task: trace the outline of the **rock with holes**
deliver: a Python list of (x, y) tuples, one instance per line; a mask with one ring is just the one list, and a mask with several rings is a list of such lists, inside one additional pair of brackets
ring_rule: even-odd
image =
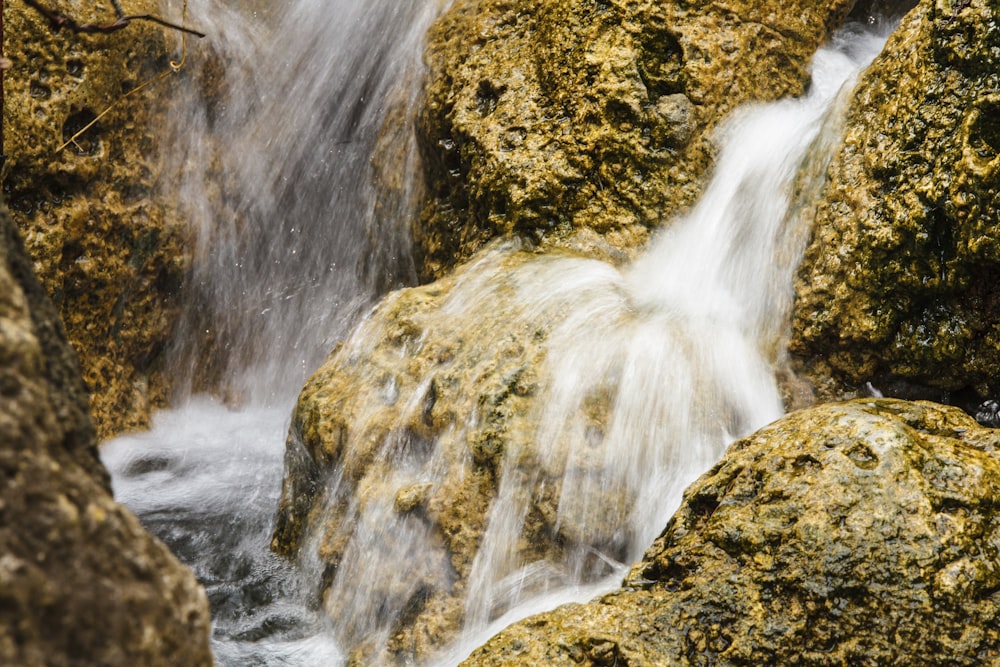
[[(532, 442), (547, 341), (570, 292), (565, 290), (532, 315), (518, 296), (571, 271), (575, 259), (533, 258), (532, 254), (496, 247), (450, 276), (427, 286), (391, 293), (306, 383), (293, 415), (285, 463), (285, 478), (273, 547), (282, 554), (321, 562), (323, 571), (316, 579), (328, 613), (338, 621), (339, 640), (353, 656), (351, 664), (402, 664), (423, 660), (455, 638), (461, 629), (476, 556), (504, 475), (509, 488), (535, 504), (523, 519), (522, 538), (510, 544), (510, 559), (559, 562), (582, 541), (596, 545), (615, 543), (614, 521), (585, 538), (555, 526), (561, 479), (558, 456), (544, 460)], [(498, 561), (496, 568), (506, 572), (509, 564)]]
[[(53, 33), (47, 20), (25, 3), (12, 3), (4, 12), (4, 54), (12, 63), (4, 75), (5, 106), (3, 136), (3, 188), (15, 221), (22, 232), (36, 271), (63, 318), (70, 341), (77, 350), (101, 437), (148, 424), (150, 407), (165, 400), (166, 383), (160, 372), (162, 351), (178, 315), (177, 295), (185, 268), (186, 225), (155, 193), (160, 176), (157, 137), (165, 122), (178, 76), (168, 76), (170, 51), (164, 29), (149, 22), (133, 21), (124, 29), (108, 34), (77, 34), (65, 28)], [(116, 17), (112, 3), (78, 3), (44, 0), (41, 4), (83, 23), (109, 23)], [(158, 2), (139, 0), (121, 3), (127, 14), (159, 13)], [(143, 84), (163, 74), (165, 78), (143, 89)]]
[[(461, 633), (476, 633), (527, 598), (568, 582), (590, 583), (613, 572), (614, 564), (635, 560), (656, 534), (655, 522), (680, 495), (678, 478), (710, 466), (730, 434), (780, 415), (778, 401), (732, 388), (729, 378), (754, 372), (726, 355), (724, 369), (697, 342), (723, 335), (719, 328), (700, 329), (666, 314), (639, 313), (620, 272), (609, 264), (556, 251), (542, 255), (496, 243), (445, 279), (388, 295), (308, 380), (296, 405), (286, 449), (285, 477), (273, 548), (319, 569), (310, 575), (353, 665), (426, 663)], [(691, 387), (704, 388), (720, 401), (708, 408)], [(765, 377), (769, 371), (760, 364), (752, 365)]]
[(800, 93), (807, 83), (807, 64), (818, 45), (844, 18), (854, 2), (831, 0), (825, 2), (737, 0), (723, 2), (550, 0), (528, 4), (500, 0), (458, 0), (431, 29), (427, 57), (430, 71), (419, 129), (430, 195), (414, 235), (424, 274), (433, 277), (464, 260), (491, 238), (510, 234), (587, 250), (620, 261), (645, 243), (650, 229), (695, 200), (716, 150), (710, 135), (720, 119), (739, 104)]
[(1000, 476), (1000, 432), (982, 428), (960, 410), (931, 403), (883, 399), (831, 404), (792, 414), (734, 444), (720, 462), (688, 489), (681, 507), (618, 590), (586, 604), (567, 605), (513, 625), (476, 650), (463, 665), (481, 667), (507, 665), (792, 665), (984, 665), (1000, 661), (1000, 516), (994, 508)]
[(814, 235), (798, 275), (792, 350), (804, 360), (826, 396), (843, 395), (869, 382), (884, 394), (907, 398), (930, 398), (971, 408), (1000, 391), (1000, 226), (1000, 8), (989, 0), (923, 0), (903, 20), (852, 96), (845, 137), (829, 172), (829, 179), (815, 212)]
[(5, 210), (0, 210), (0, 664), (14, 667), (48, 667), (78, 665), (124, 667), (211, 666), (210, 623), (207, 597), (189, 570), (178, 563), (165, 546), (146, 532), (135, 516), (112, 500), (109, 476), (99, 461), (94, 428), (88, 413), (87, 397), (73, 353), (66, 341), (56, 310), (32, 274), (31, 263)]

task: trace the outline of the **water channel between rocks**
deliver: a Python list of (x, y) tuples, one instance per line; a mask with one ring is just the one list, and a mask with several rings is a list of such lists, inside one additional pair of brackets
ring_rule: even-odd
[[(345, 662), (338, 626), (356, 619), (329, 619), (315, 603), (315, 573), (307, 552), (297, 564), (272, 556), (268, 547), (280, 490), (285, 439), (298, 387), (377, 295), (378, 287), (357, 268), (372, 247), (368, 241), (374, 196), (365, 176), (381, 122), (391, 105), (412, 99), (412, 87), (398, 85), (416, 72), (423, 32), (437, 10), (436, 1), (400, 10), (393, 0), (363, 3), (300, 0), (261, 24), (222, 5), (188, 8), (218, 32), (233, 73), (229, 105), (209, 124), (202, 110), (192, 109), (178, 163), (200, 154), (198, 132), (232, 132), (242, 152), (222, 158), (229, 178), (246, 185), (232, 205), (245, 219), (239, 232), (207, 217), (206, 174), (188, 174), (179, 181), (194, 217), (201, 225), (197, 280), (205, 286), (198, 307), (208, 308), (224, 343), (227, 385), (244, 403), (237, 409), (198, 395), (156, 416), (151, 432), (118, 438), (102, 448), (118, 500), (126, 504), (193, 569), (208, 591), (215, 621), (214, 650), (219, 665), (330, 665)], [(636, 500), (624, 517), (630, 537), (624, 561), (604, 553), (603, 577), (567, 577), (565, 564), (505, 563), (504, 543), (516, 538), (516, 516), (501, 488), (478, 556), (466, 608), (467, 624), (460, 642), (440, 658), (440, 664), (455, 664), (504, 624), (568, 600), (584, 600), (616, 586), (629, 559), (636, 559), (667, 521), (685, 486), (717, 460), (729, 442), (781, 416), (782, 407), (773, 372), (780, 362), (792, 276), (809, 231), (798, 223), (792, 185), (807, 198), (810, 172), (820, 172), (836, 138), (836, 92), (879, 51), (884, 38), (857, 27), (842, 30), (815, 57), (811, 90), (805, 98), (739, 111), (724, 125), (715, 175), (696, 209), (659, 236), (640, 260), (623, 271), (593, 260), (551, 258), (517, 271), (528, 310), (556, 293), (571, 307), (550, 341), (547, 407), (538, 424), (539, 439), (551, 439), (579, 400), (579, 386), (614, 367), (617, 396), (606, 436), (616, 459), (608, 462), (606, 483), (624, 483)], [(383, 240), (386, 265), (405, 250), (405, 234), (395, 229)], [(334, 594), (365, 604), (366, 581), (356, 578)], [(368, 562), (359, 572), (406, 573), (405, 562)], [(192, 347), (181, 340), (177, 351), (179, 377), (191, 371), (183, 362)], [(508, 610), (501, 619), (491, 613), (501, 595)], [(191, 314), (185, 326), (203, 327), (204, 316)], [(523, 585), (537, 575), (544, 585)], [(413, 268), (392, 269), (401, 277)]]

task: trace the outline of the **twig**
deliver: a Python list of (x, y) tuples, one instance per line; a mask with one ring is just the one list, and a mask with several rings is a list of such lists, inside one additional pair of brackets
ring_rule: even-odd
[[(74, 134), (56, 149), (57, 154), (71, 144), (75, 144), (77, 139), (94, 125), (120, 102), (132, 95), (162, 80), (171, 74), (179, 72), (183, 67), (186, 61), (187, 54), (185, 34), (181, 34), (181, 41), (182, 48), (180, 61), (169, 60), (170, 69), (165, 71), (130, 90), (107, 107), (92, 120)], [(188, 29), (181, 26), (182, 33), (194, 34), (200, 37), (205, 35)], [(186, 19), (187, 5), (187, 0), (183, 1), (182, 22)], [(122, 11), (116, 0), (112, 0), (117, 11)], [(30, 4), (35, 0), (24, 0)], [(3, 0), (0, 0), (1, 9)]]
[[(118, 103), (149, 86), (159, 81), (173, 73), (170, 69), (161, 73), (157, 76), (130, 90), (110, 105), (74, 134), (56, 149), (57, 154), (71, 144), (76, 144), (76, 140), (99, 121), (99, 120), (113, 109)], [(80, 145), (77, 145), (78, 150)]]
[(114, 5), (119, 14), (118, 18), (114, 21), (106, 24), (86, 23), (81, 23), (70, 17), (43, 6), (36, 0), (24, 0), (25, 4), (31, 7), (41, 14), (48, 20), (53, 31), (57, 32), (65, 28), (77, 33), (111, 33), (127, 27), (131, 21), (143, 20), (152, 22), (168, 28), (173, 29), (202, 38), (206, 34), (185, 26), (176, 24), (151, 14), (123, 15), (120, 5), (115, 1)]

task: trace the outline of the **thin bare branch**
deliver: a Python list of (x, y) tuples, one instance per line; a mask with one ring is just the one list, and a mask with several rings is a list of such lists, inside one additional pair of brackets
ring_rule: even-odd
[[(120, 15), (116, 20), (105, 24), (89, 23), (81, 23), (69, 16), (62, 14), (44, 6), (37, 0), (24, 0), (25, 4), (33, 8), (48, 20), (53, 31), (57, 32), (64, 28), (77, 33), (109, 33), (118, 31), (126, 27), (133, 21), (141, 20), (153, 22), (162, 26), (196, 36), (200, 38), (205, 36), (205, 33), (180, 25), (171, 22), (151, 14), (129, 15)], [(120, 8), (116, 2), (116, 10)]]

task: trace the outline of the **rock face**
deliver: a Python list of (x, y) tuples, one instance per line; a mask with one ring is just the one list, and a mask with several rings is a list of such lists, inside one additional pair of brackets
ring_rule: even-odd
[(627, 258), (670, 213), (693, 203), (715, 152), (710, 131), (728, 111), (751, 100), (763, 101), (801, 92), (806, 84), (808, 60), (831, 29), (838, 27), (854, 2), (767, 2), (735, 0), (719, 3), (639, 1), (546, 0), (528, 5), (507, 0), (457, 0), (431, 30), (428, 49), (429, 77), (419, 131), (429, 186), (429, 199), (414, 235), (424, 277), (435, 277), (464, 260), (491, 238), (509, 234), (587, 250), (612, 261)]
[[(544, 255), (493, 245), (447, 278), (389, 295), (309, 379), (295, 409), (286, 452), (285, 479), (273, 548), (320, 568), (313, 579), (355, 664), (410, 664), (427, 660), (462, 633), (478, 633), (510, 607), (555, 585), (591, 582), (612, 572), (615, 563), (633, 562), (654, 537), (659, 522), (680, 498), (683, 483), (712, 464), (732, 437), (780, 416), (782, 408), (767, 365), (738, 333), (633, 299), (627, 277), (607, 263), (554, 251)], [(709, 349), (709, 339), (728, 352)]]
[(31, 263), (5, 210), (0, 215), (0, 489), (0, 664), (33, 667), (62, 665), (153, 666), (185, 665), (209, 666), (212, 662), (209, 646), (210, 621), (206, 596), (187, 569), (181, 566), (162, 544), (145, 532), (135, 517), (111, 499), (109, 477), (98, 459), (94, 428), (88, 415), (86, 392), (55, 309), (32, 274)]
[(870, 381), (885, 394), (973, 404), (1000, 391), (996, 369), (1000, 361), (1000, 198), (1000, 99), (997, 95), (1000, 65), (1000, 8), (989, 0), (924, 1), (906, 16), (853, 95), (844, 142), (829, 171), (829, 182), (815, 215), (814, 237), (799, 271), (791, 350), (805, 360), (818, 383), (834, 378), (823, 394), (841, 395)]
[[(162, 27), (136, 20), (125, 29), (109, 34), (75, 34), (66, 29), (53, 34), (46, 19), (23, 3), (5, 9), (4, 53), (13, 63), (5, 75), (4, 150), (8, 156), (3, 172), (4, 192), (43, 285), (53, 298), (79, 357), (101, 437), (148, 424), (150, 406), (164, 401), (165, 381), (160, 375), (160, 357), (178, 313), (177, 293), (185, 271), (185, 224), (152, 196), (159, 176), (156, 134), (168, 110), (171, 77), (133, 94), (127, 93), (169, 69), (168, 51)], [(81, 22), (107, 23), (115, 18), (110, 2), (87, 5), (55, 1), (42, 3)], [(126, 9), (133, 14), (159, 11), (156, 2), (132, 2)], [(95, 125), (71, 142), (73, 136), (101, 114)]]
[(568, 605), (510, 626), (475, 652), (463, 665), (726, 665), (777, 664), (982, 665), (1000, 660), (999, 604), (994, 594), (1000, 582), (999, 523), (994, 506), (1000, 475), (1000, 432), (981, 428), (959, 410), (928, 403), (910, 403), (885, 399), (831, 404), (792, 414), (732, 446), (720, 462), (687, 490), (682, 506), (617, 591), (584, 605)]
[[(557, 484), (531, 444), (535, 428), (532, 398), (538, 389), (545, 342), (556, 319), (552, 311), (527, 318), (516, 298), (518, 274), (533, 257), (527, 252), (500, 252), (486, 255), (444, 280), (391, 294), (309, 380), (295, 408), (286, 456), (284, 486), (273, 547), (288, 556), (302, 549), (318, 555), (325, 568), (321, 589), (329, 615), (337, 619), (342, 641), (354, 651), (355, 664), (372, 664), (372, 651), (385, 650), (379, 661), (424, 657), (454, 638), (461, 626), (472, 571), (506, 459), (522, 457), (507, 469), (508, 479), (523, 478), (523, 493), (532, 495), (535, 472), (549, 481), (549, 493), (526, 520), (523, 542), (513, 546), (520, 556), (564, 558), (560, 552), (573, 546), (552, 540), (558, 500)], [(318, 537), (319, 545), (303, 543), (306, 534)]]

